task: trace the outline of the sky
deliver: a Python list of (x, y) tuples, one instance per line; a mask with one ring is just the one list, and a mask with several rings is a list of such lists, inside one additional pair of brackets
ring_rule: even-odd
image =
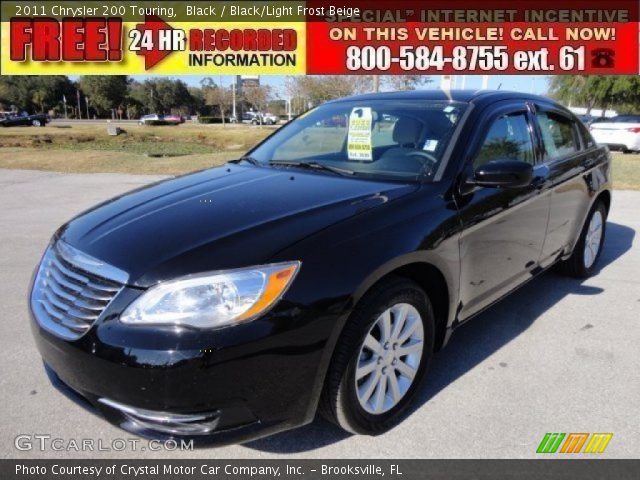
[[(548, 76), (544, 75), (495, 75), (489, 77), (488, 89), (495, 89), (520, 91), (528, 93), (542, 94), (546, 93), (548, 85)], [(459, 75), (456, 79), (457, 84), (456, 88), (461, 88), (463, 82), (466, 89), (480, 89), (482, 84), (482, 75), (467, 75), (463, 76)], [(272, 75), (274, 76), (260, 76), (261, 83), (273, 86), (276, 92), (284, 96), (284, 76)], [(191, 86), (199, 86), (204, 76), (186, 75), (172, 76), (172, 78), (179, 78)], [(234, 76), (229, 76), (211, 75), (215, 83), (221, 83), (228, 86), (232, 83)], [(432, 82), (421, 87), (423, 89), (432, 89), (440, 87), (440, 76), (430, 76)], [(151, 76), (131, 76), (139, 81), (143, 81)]]

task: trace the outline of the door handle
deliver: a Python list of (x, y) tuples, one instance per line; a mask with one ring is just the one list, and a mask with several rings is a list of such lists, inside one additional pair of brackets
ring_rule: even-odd
[(537, 173), (531, 182), (531, 186), (537, 190), (541, 190), (546, 187), (549, 183), (549, 177), (550, 169), (545, 165), (536, 168), (535, 172)]
[(534, 189), (538, 190), (542, 190), (547, 184), (548, 179), (545, 177), (540, 176), (536, 177), (532, 180), (531, 185)]

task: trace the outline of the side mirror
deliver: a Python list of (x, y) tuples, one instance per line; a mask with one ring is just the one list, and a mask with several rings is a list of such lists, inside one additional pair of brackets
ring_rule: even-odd
[(519, 188), (529, 186), (533, 179), (533, 166), (527, 162), (512, 160), (499, 160), (492, 161), (482, 165), (475, 170), (473, 179), (469, 182), (475, 185), (492, 188)]

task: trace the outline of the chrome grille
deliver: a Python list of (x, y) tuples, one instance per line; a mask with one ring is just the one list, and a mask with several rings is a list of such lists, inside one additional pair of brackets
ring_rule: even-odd
[(98, 319), (107, 306), (122, 288), (128, 279), (126, 273), (89, 256), (60, 241), (49, 248), (42, 259), (34, 284), (31, 299), (31, 303), (36, 319), (42, 328), (58, 336), (68, 340), (75, 340), (85, 334)]

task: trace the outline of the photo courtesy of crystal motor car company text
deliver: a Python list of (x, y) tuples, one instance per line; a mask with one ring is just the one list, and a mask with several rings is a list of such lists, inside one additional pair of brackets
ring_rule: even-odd
[[(633, 239), (640, 224), (640, 89), (637, 3), (491, 1), (481, 7), (475, 2), (332, 2), (304, 1), (154, 2), (4, 2), (0, 7), (0, 283), (5, 308), (0, 328), (0, 359), (7, 367), (0, 394), (6, 418), (0, 438), (2, 458), (17, 460), (135, 458), (218, 458), (447, 459), (638, 459), (639, 282), (640, 256)], [(387, 473), (427, 471), (397, 463), (377, 466)], [(319, 475), (315, 470), (287, 470), (282, 475)]]

